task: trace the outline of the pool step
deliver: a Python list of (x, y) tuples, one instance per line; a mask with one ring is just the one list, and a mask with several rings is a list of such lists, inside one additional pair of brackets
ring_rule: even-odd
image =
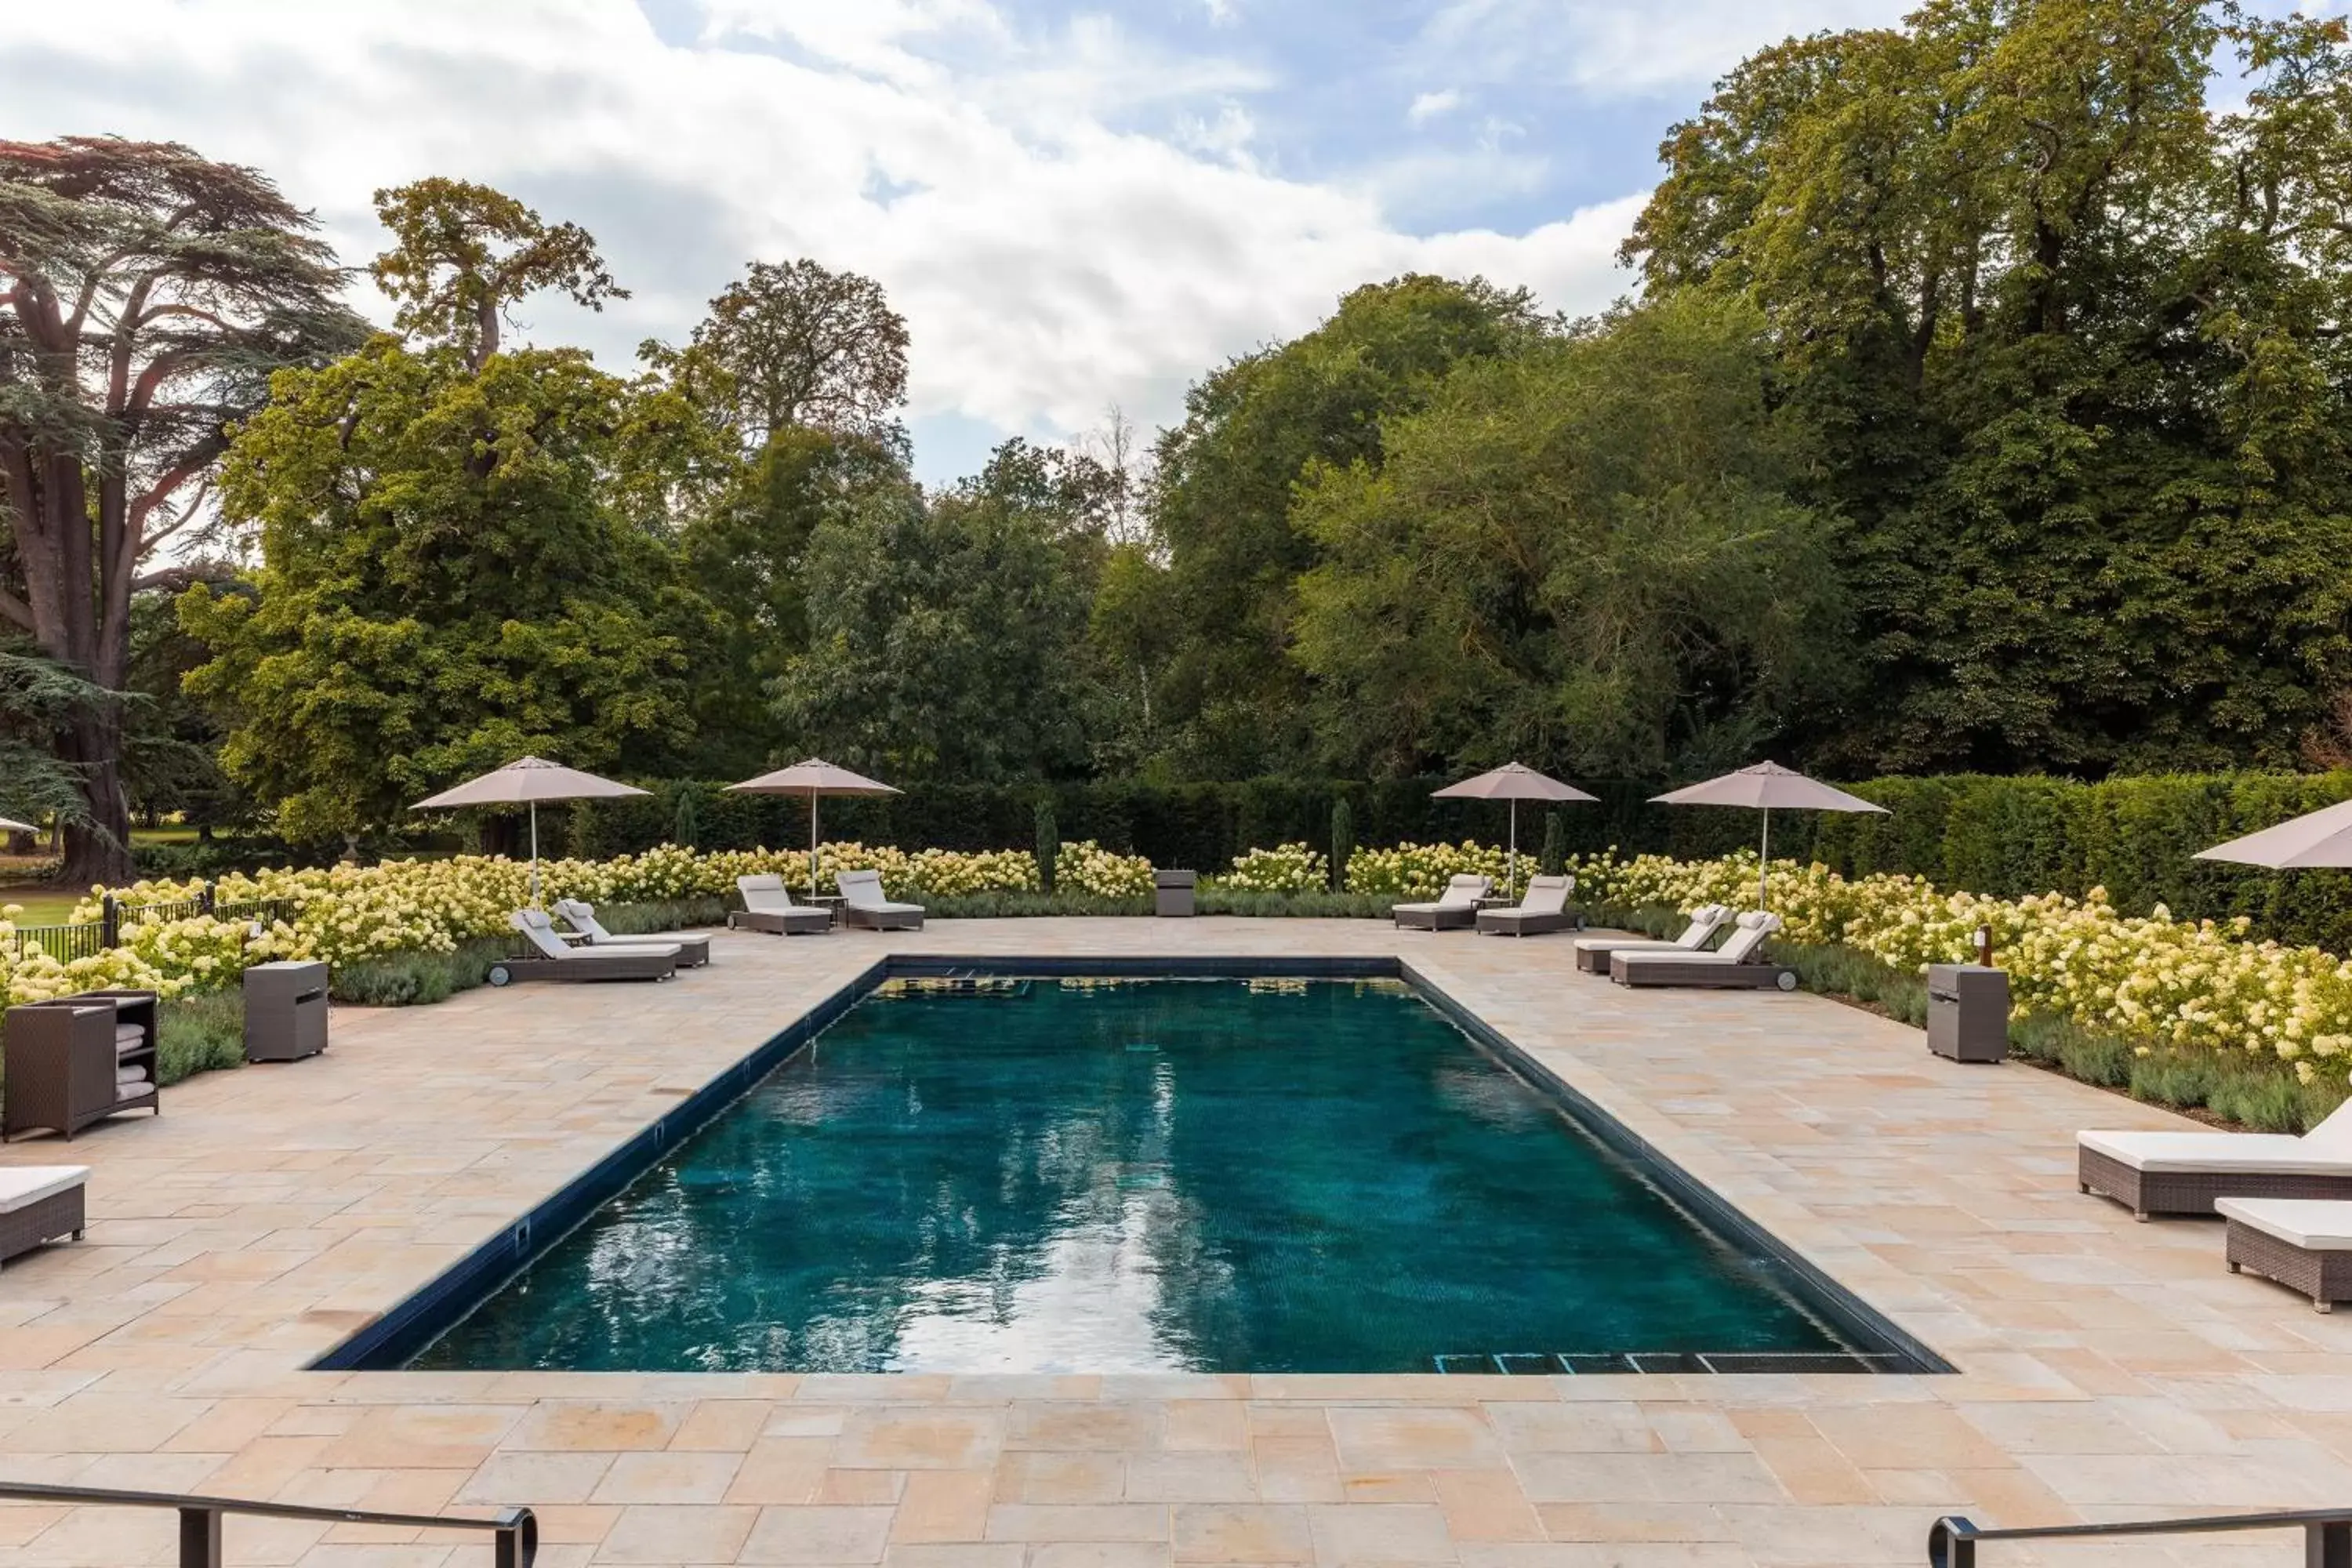
[(1906, 1370), (1902, 1358), (1892, 1354), (1836, 1351), (1801, 1352), (1643, 1352), (1577, 1353), (1573, 1352), (1515, 1352), (1441, 1354), (1432, 1358), (1434, 1372), (1452, 1375), (1575, 1375), (1692, 1373), (1716, 1374), (1883, 1373)]

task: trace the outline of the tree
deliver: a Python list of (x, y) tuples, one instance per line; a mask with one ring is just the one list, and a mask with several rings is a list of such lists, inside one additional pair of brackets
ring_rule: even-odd
[(1150, 519), (1168, 552), (1170, 586), (1187, 636), (1162, 675), (1160, 706), (1170, 726), (1181, 731), (1172, 764), (1197, 776), (1241, 777), (1303, 763), (1312, 748), (1304, 722), (1302, 670), (1286, 657), (1293, 581), (1316, 562), (1314, 541), (1292, 526), (1293, 489), (1313, 463), (1379, 465), (1382, 418), (1415, 409), (1458, 360), (1514, 353), (1554, 330), (1523, 291), (1413, 275), (1349, 293), (1330, 320), (1302, 338), (1226, 364), (1188, 392), (1185, 421), (1160, 437)]
[(51, 816), (68, 830), (87, 825), (89, 805), (79, 767), (58, 757), (55, 735), (91, 711), (117, 711), (122, 704), (120, 695), (96, 686), (72, 670), (20, 645), (0, 647), (0, 815), (31, 822)]
[(487, 185), (436, 176), (373, 193), (378, 218), (394, 236), (394, 247), (377, 258), (369, 269), (374, 280), (398, 305), (394, 324), (403, 331), (456, 347), (477, 373), (499, 351), (506, 310), (521, 297), (544, 289), (561, 289), (578, 303), (601, 312), (604, 300), (631, 297), (613, 279), (587, 231), (570, 222), (549, 225), (534, 210)]
[(908, 326), (875, 279), (803, 258), (782, 264), (752, 262), (743, 277), (715, 299), (684, 352), (649, 342), (642, 352), (649, 363), (694, 386), (696, 396), (721, 408), (750, 450), (787, 428), (810, 428), (863, 441), (896, 446), (900, 440), (897, 411), (905, 403), (908, 342)]
[(928, 500), (910, 484), (873, 492), (818, 526), (811, 540), (805, 579), (811, 636), (807, 651), (791, 661), (776, 687), (778, 715), (802, 746), (898, 779), (987, 782), (1065, 774), (1083, 765), (1090, 700), (1083, 652), (1088, 600), (1068, 543), (1066, 518), (1034, 505), (1017, 488), (995, 490), (975, 480)]
[(657, 772), (688, 734), (679, 622), (689, 617), (663, 542), (618, 515), (609, 488), (627, 387), (572, 351), (521, 351), (497, 355), (477, 374), (449, 348), (416, 353), (384, 337), (323, 371), (282, 373), (272, 403), (241, 431), (224, 473), (223, 505), (230, 518), (258, 530), (263, 561), (252, 595), (189, 590), (181, 615), (213, 657), (186, 679), (189, 691), (220, 705), (231, 724), (222, 758), (231, 774), (277, 811), (288, 837), (318, 841), (390, 826), (431, 790), (532, 752), (587, 768)]
[(1303, 486), (1297, 518), (1324, 557), (1298, 581), (1294, 657), (1316, 679), (1308, 703), (1328, 764), (1358, 774), (1489, 766), (1515, 758), (1585, 774), (1654, 777), (1744, 759), (1807, 701), (1832, 697), (1843, 633), (1822, 521), (1790, 497), (1793, 433), (1770, 409), (1760, 318), (1732, 302), (1670, 298), (1508, 358), (1465, 361), (1434, 390), (1425, 409), (1385, 423), (1382, 465), (1317, 466)]
[[(1874, 702), (1814, 736), (1818, 757), (1854, 770), (1955, 766), (2080, 770), (2293, 763), (2302, 736), (2352, 677), (2352, 468), (2344, 441), (2352, 365), (2345, 331), (2352, 281), (2352, 58), (2341, 21), (2261, 20), (2219, 0), (1932, 0), (1901, 29), (1825, 35), (1766, 49), (1742, 65), (1663, 149), (1668, 168), (1627, 247), (1656, 294), (1682, 287), (1747, 298), (1764, 311), (1790, 399), (1819, 434), (1812, 496), (1847, 520), (1839, 553), (1853, 594)], [(2217, 58), (2237, 63), (2245, 106), (2220, 113), (2209, 104)]]
[[(341, 278), (311, 220), (256, 171), (206, 160), (182, 145), (77, 137), (44, 143), (0, 142), (0, 510), (5, 510), (21, 584), (0, 593), (0, 617), (29, 633), (47, 659), (103, 690), (121, 690), (126, 675), (133, 597), (155, 550), (205, 519), (211, 478), (236, 424), (261, 404), (273, 370), (319, 362), (359, 341), (360, 324), (337, 301)], [(119, 703), (98, 700), (59, 712), (58, 749), (82, 802), (68, 822), (63, 875), (71, 883), (123, 882), (131, 875)]]

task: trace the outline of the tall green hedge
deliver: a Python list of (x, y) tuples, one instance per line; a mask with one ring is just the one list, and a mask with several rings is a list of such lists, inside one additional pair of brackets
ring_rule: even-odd
[[(2258, 934), (2352, 952), (2352, 872), (2273, 873), (2189, 859), (2195, 850), (2352, 796), (2352, 774), (2242, 773), (2126, 777), (2091, 784), (2049, 778), (1960, 775), (1874, 780), (1849, 787), (1891, 810), (1887, 816), (1776, 813), (1772, 840), (1777, 855), (1821, 860), (1843, 873), (1912, 872), (1947, 887), (2011, 897), (2104, 886), (2119, 909), (2143, 913), (2160, 902), (2183, 918), (2252, 917)], [(1507, 813), (1502, 804), (1433, 799), (1440, 777), (1375, 782), (1264, 779), (1235, 783), (1158, 784), (1122, 782), (916, 788), (893, 798), (826, 800), (822, 817), (827, 838), (966, 849), (1004, 847), (1034, 840), (1040, 797), (1048, 799), (1063, 841), (1090, 839), (1165, 867), (1216, 871), (1245, 849), (1289, 841), (1328, 845), (1335, 804), (1348, 802), (1358, 844), (1380, 847), (1405, 841), (1502, 840)], [(809, 831), (803, 800), (727, 794), (715, 783), (668, 784), (646, 799), (582, 803), (570, 824), (568, 853), (600, 856), (643, 849), (671, 837), (688, 795), (702, 848), (802, 845)], [(1560, 809), (1565, 853), (1654, 852), (1704, 858), (1757, 842), (1754, 812), (1650, 805), (1658, 785), (1625, 781), (1579, 781), (1601, 801)], [(1533, 858), (1544, 845), (1543, 810), (1521, 811), (1521, 847)]]

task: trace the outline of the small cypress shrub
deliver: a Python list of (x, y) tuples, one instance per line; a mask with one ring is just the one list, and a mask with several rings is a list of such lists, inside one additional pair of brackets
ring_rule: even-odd
[(1329, 861), (1331, 886), (1334, 890), (1345, 890), (1347, 866), (1355, 846), (1355, 829), (1352, 811), (1349, 801), (1343, 796), (1336, 801), (1331, 810)]
[(1560, 813), (1555, 810), (1546, 812), (1542, 846), (1539, 860), (1541, 872), (1548, 876), (1562, 875), (1566, 855), (1566, 824)]
[(1040, 795), (1035, 803), (1034, 816), (1036, 858), (1042, 886), (1047, 891), (1053, 891), (1060, 842), (1051, 795)]
[(680, 847), (694, 848), (698, 844), (699, 830), (698, 788), (688, 781), (675, 790), (675, 809), (672, 828), (672, 842)]

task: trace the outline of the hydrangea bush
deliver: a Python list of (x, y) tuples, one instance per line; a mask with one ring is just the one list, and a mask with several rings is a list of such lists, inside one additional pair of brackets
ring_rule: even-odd
[[(1775, 861), (1769, 883), (1771, 903), (1790, 941), (1848, 945), (1900, 970), (1917, 973), (1931, 963), (1969, 961), (1979, 928), (1990, 929), (1997, 963), (2010, 974), (2015, 1006), (2050, 1012), (2143, 1044), (2271, 1056), (2292, 1064), (2306, 1082), (2323, 1068), (2342, 1071), (2352, 1055), (2352, 963), (2317, 948), (2243, 940), (2248, 922), (2179, 921), (2160, 904), (2147, 916), (2123, 916), (2096, 887), (2081, 900), (2053, 893), (2011, 900), (1940, 890), (1922, 879), (1896, 874), (1846, 879), (1821, 866)], [(1752, 906), (1757, 884), (1758, 857), (1748, 854), (1694, 863), (1648, 856), (1621, 862), (1609, 854), (1579, 864), (1580, 883), (1597, 902), (1692, 908), (1714, 900)]]
[(1349, 858), (1346, 874), (1347, 891), (1413, 900), (1432, 899), (1442, 892), (1452, 877), (1461, 874), (1485, 874), (1499, 888), (1506, 875), (1507, 853), (1502, 847), (1484, 846), (1466, 840), (1460, 844), (1401, 845), (1392, 849), (1357, 848)]
[(1104, 848), (1091, 839), (1061, 844), (1056, 860), (1056, 889), (1103, 898), (1150, 897), (1154, 890), (1153, 867), (1148, 858), (1122, 854)]
[(1229, 871), (1214, 879), (1216, 885), (1238, 890), (1266, 893), (1293, 893), (1326, 890), (1329, 884), (1328, 859), (1307, 843), (1292, 842), (1267, 848), (1255, 848), (1234, 858)]

